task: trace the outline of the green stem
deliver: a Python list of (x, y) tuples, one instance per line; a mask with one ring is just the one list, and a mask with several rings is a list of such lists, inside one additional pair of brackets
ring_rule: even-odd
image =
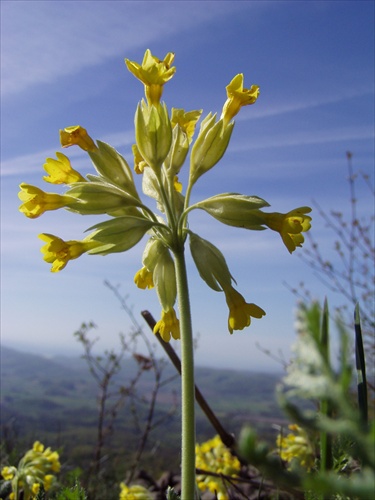
[(195, 400), (194, 367), (193, 342), (191, 318), (188, 285), (185, 259), (184, 252), (184, 248), (182, 247), (174, 252), (176, 271), (178, 301), (180, 317), (181, 347), (181, 355), (182, 373), (181, 377), (182, 391), (182, 454), (181, 477), (182, 484), (181, 495), (181, 500), (193, 500), (195, 497), (195, 487), (196, 483), (195, 476)]

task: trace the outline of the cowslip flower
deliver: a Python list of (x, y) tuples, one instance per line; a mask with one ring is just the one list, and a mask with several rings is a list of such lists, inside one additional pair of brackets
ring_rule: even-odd
[[(233, 456), (230, 451), (222, 442), (219, 436), (215, 436), (214, 438), (201, 444), (196, 444), (196, 468), (199, 469), (225, 476), (237, 476), (240, 470), (241, 465), (237, 457)], [(219, 500), (229, 500), (228, 491), (221, 477), (199, 474), (197, 477), (197, 482), (199, 489), (203, 492), (208, 490), (215, 494)]]
[(264, 310), (255, 304), (251, 303), (246, 303), (244, 297), (231, 286), (226, 286), (224, 290), (226, 301), (229, 309), (228, 326), (228, 331), (232, 334), (234, 330), (241, 330), (250, 325), (251, 321), (251, 317), (259, 319), (263, 317), (266, 314)]
[(293, 432), (285, 436), (278, 434), (276, 442), (281, 459), (289, 463), (289, 468), (292, 468), (294, 461), (309, 471), (313, 467), (315, 460), (315, 454), (307, 432), (302, 428), (296, 424), (292, 424), (287, 427)]
[(140, 153), (138, 148), (136, 144), (134, 144), (133, 146), (132, 144), (132, 149), (134, 161), (134, 171), (138, 174), (142, 174), (144, 170), (147, 166), (146, 162)]
[(164, 84), (172, 78), (177, 68), (171, 66), (174, 60), (174, 53), (167, 53), (164, 59), (161, 60), (152, 55), (151, 51), (147, 48), (143, 59), (142, 64), (125, 59), (126, 66), (131, 73), (144, 84), (146, 97), (149, 105), (158, 105), (162, 95)]
[(48, 211), (67, 207), (75, 201), (72, 197), (65, 195), (61, 195), (53, 193), (47, 193), (36, 187), (22, 182), (19, 186), (21, 190), (18, 195), (19, 199), (24, 203), (18, 208), (22, 213), (29, 218), (37, 218), (45, 212)]
[(176, 108), (172, 108), (171, 117), (171, 124), (173, 129), (176, 125), (185, 133), (190, 145), (192, 141), (195, 130), (196, 125), (202, 113), (202, 110), (194, 110), (187, 112), (183, 109)]
[(308, 231), (311, 227), (311, 217), (305, 214), (312, 212), (310, 207), (301, 207), (284, 214), (275, 212), (273, 213), (262, 213), (264, 220), (264, 224), (273, 230), (279, 232), (284, 244), (291, 254), (297, 247), (301, 247), (305, 239), (301, 233)]
[(85, 151), (90, 152), (95, 152), (97, 149), (97, 147), (92, 139), (88, 134), (85, 128), (79, 126), (73, 126), (67, 127), (60, 131), (60, 140), (62, 147), (69, 147), (73, 145), (77, 145)]
[(234, 280), (230, 272), (223, 255), (214, 245), (195, 234), (190, 231), (190, 247), (193, 259), (201, 277), (207, 284), (211, 288), (216, 291), (220, 291), (224, 292), (226, 301), (229, 309), (228, 324), (228, 329), (231, 335), (234, 330), (241, 330), (250, 325), (251, 321), (251, 317), (259, 319), (266, 314), (264, 310), (258, 306), (252, 303), (247, 303), (242, 295), (233, 288), (232, 283)]
[(45, 449), (44, 445), (37, 440), (31, 449), (27, 451), (21, 459), (16, 467), (3, 467), (2, 474), (5, 480), (11, 481), (12, 492), (9, 497), (17, 500), (22, 495), (23, 500), (30, 500), (36, 498), (42, 485), (45, 491), (49, 490), (55, 480), (55, 473), (60, 472), (60, 464), (58, 452), (53, 451), (49, 448)]
[(127, 486), (123, 481), (120, 485), (120, 490), (119, 500), (151, 500), (154, 498), (149, 491), (144, 487), (140, 485)]
[(153, 273), (148, 270), (144, 265), (135, 275), (134, 277), (134, 281), (138, 288), (143, 289), (149, 289), (154, 288), (153, 277)]
[(176, 340), (180, 339), (180, 330), (179, 321), (176, 315), (174, 308), (172, 308), (166, 311), (162, 309), (161, 318), (155, 325), (154, 330), (153, 328), (154, 333), (159, 333), (162, 338), (165, 342), (170, 342), (171, 337)]
[(248, 89), (244, 88), (243, 85), (244, 78), (243, 74), (238, 74), (231, 81), (226, 88), (228, 98), (223, 107), (221, 118), (223, 119), (224, 123), (227, 123), (235, 117), (243, 106), (254, 104), (259, 96), (259, 86), (253, 85)]
[(91, 240), (76, 241), (76, 240), (65, 241), (58, 237), (50, 234), (43, 233), (39, 235), (40, 239), (47, 243), (41, 249), (44, 261), (48, 263), (52, 264), (51, 272), (58, 272), (65, 268), (68, 262), (79, 257), (84, 253), (100, 245), (98, 242)]
[(42, 176), (44, 181), (54, 184), (72, 184), (78, 182), (86, 182), (86, 179), (78, 172), (71, 167), (70, 159), (60, 152), (56, 152), (57, 159), (47, 158), (46, 162), (43, 166), (44, 170), (50, 175), (46, 176)]

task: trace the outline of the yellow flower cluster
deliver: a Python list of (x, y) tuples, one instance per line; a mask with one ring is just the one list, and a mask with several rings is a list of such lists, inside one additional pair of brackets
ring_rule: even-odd
[(313, 466), (315, 461), (315, 454), (307, 432), (302, 428), (296, 424), (292, 424), (287, 427), (293, 432), (284, 436), (279, 434), (276, 441), (277, 446), (277, 450), (280, 455), (280, 457), (288, 463), (291, 469), (293, 462), (295, 462), (309, 471)]
[[(228, 326), (229, 333), (249, 326), (252, 318), (261, 318), (265, 313), (258, 305), (249, 302), (233, 288), (234, 279), (230, 273), (224, 257), (216, 247), (191, 231), (187, 217), (194, 208), (203, 210), (223, 224), (257, 231), (269, 228), (279, 233), (290, 254), (304, 242), (303, 234), (310, 229), (309, 207), (301, 207), (284, 214), (275, 212), (267, 213), (260, 209), (270, 205), (262, 198), (234, 193), (222, 193), (190, 206), (191, 191), (198, 179), (214, 167), (223, 156), (228, 146), (234, 126), (233, 119), (243, 106), (255, 104), (259, 95), (259, 87), (255, 85), (245, 89), (243, 73), (236, 75), (226, 87), (227, 98), (223, 106), (220, 118), (210, 112), (202, 119), (196, 139), (192, 139), (203, 110), (186, 111), (175, 107), (169, 112), (165, 103), (161, 102), (164, 85), (175, 75), (174, 54), (169, 52), (162, 60), (156, 57), (147, 49), (141, 64), (125, 59), (127, 69), (144, 84), (145, 98), (138, 103), (135, 115), (134, 171), (142, 176), (142, 189), (144, 194), (154, 200), (160, 213), (156, 214), (142, 202), (134, 182), (132, 171), (124, 157), (110, 145), (92, 139), (83, 127), (76, 125), (60, 130), (60, 141), (63, 148), (77, 146), (87, 153), (96, 171), (96, 175), (88, 174), (85, 178), (73, 168), (68, 158), (60, 152), (56, 152), (56, 159), (47, 158), (44, 168), (48, 175), (42, 177), (47, 183), (59, 185), (64, 184), (69, 187), (64, 194), (46, 193), (37, 187), (24, 183), (20, 185), (21, 213), (30, 218), (36, 218), (48, 211), (62, 208), (83, 215), (107, 215), (108, 219), (89, 228), (92, 232), (82, 240), (64, 240), (47, 232), (39, 236), (45, 243), (41, 250), (44, 260), (51, 265), (51, 272), (59, 272), (71, 261), (86, 253), (106, 255), (111, 253), (127, 251), (138, 243), (145, 235), (149, 236), (142, 260), (142, 268), (135, 274), (134, 281), (141, 290), (155, 288), (162, 309), (161, 318), (155, 328), (165, 341), (180, 338), (180, 327), (175, 308), (177, 297), (176, 270), (176, 257), (184, 253), (185, 243), (188, 238), (193, 259), (202, 278), (213, 290), (223, 292), (229, 309)], [(177, 177), (190, 152), (188, 181), (185, 193)]]
[(205, 475), (200, 472), (197, 476), (197, 482), (199, 489), (203, 492), (208, 490), (215, 494), (218, 500), (225, 500), (229, 499), (227, 488), (225, 486), (225, 480), (223, 476), (235, 476), (239, 473), (241, 466), (239, 461), (222, 442), (219, 436), (215, 436), (214, 438), (201, 444), (196, 444), (196, 468), (205, 471), (213, 473), (215, 475)]
[(120, 487), (121, 491), (120, 490), (119, 500), (152, 500), (153, 497), (148, 490), (144, 487), (140, 485), (127, 486), (125, 483), (120, 483)]
[(27, 451), (20, 461), (17, 467), (11, 466), (7, 466), (2, 469), (1, 474), (6, 481), (11, 481), (12, 491), (10, 498), (16, 500), (21, 499), (21, 491), (23, 500), (31, 500), (35, 498), (42, 486), (46, 492), (51, 488), (55, 480), (55, 474), (60, 471), (60, 467), (59, 456), (57, 452), (45, 447), (42, 443), (36, 440), (32, 449)]

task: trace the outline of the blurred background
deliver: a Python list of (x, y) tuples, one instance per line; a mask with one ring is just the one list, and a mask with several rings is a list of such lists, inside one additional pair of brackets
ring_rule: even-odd
[[(72, 335), (85, 320), (97, 323), (101, 349), (116, 347), (118, 332), (127, 332), (132, 324), (103, 280), (119, 287), (136, 317), (146, 308), (158, 319), (161, 310), (154, 291), (137, 290), (132, 279), (140, 266), (145, 239), (127, 253), (103, 257), (85, 256), (71, 262), (60, 274), (51, 273), (40, 253), (39, 232), (54, 233), (65, 240), (82, 238), (85, 230), (99, 218), (78, 216), (64, 211), (47, 213), (33, 221), (19, 213), (18, 186), (23, 181), (51, 192), (55, 189), (42, 181), (44, 160), (60, 151), (59, 128), (81, 124), (93, 138), (108, 142), (121, 152), (132, 167), (133, 122), (136, 105), (143, 96), (143, 86), (125, 69), (124, 58), (141, 62), (146, 48), (162, 60), (167, 52), (174, 52), (177, 72), (164, 89), (163, 98), (169, 108), (203, 109), (203, 116), (211, 111), (220, 113), (226, 97), (225, 87), (237, 73), (244, 73), (246, 87), (260, 85), (261, 95), (255, 105), (241, 109), (227, 153), (219, 164), (197, 182), (192, 195), (192, 203), (221, 192), (234, 192), (260, 196), (270, 203), (272, 211), (286, 212), (300, 206), (318, 204), (327, 214), (331, 209), (350, 216), (350, 198), (346, 152), (352, 152), (353, 168), (374, 177), (374, 3), (369, 1), (220, 1), (200, 2), (178, 1), (103, 1), (1, 1), (1, 53), (2, 77), (1, 100), (1, 287), (1, 343), (11, 348), (49, 356), (58, 354), (79, 355), (81, 349)], [(225, 295), (209, 290), (188, 258), (194, 334), (199, 338), (195, 363), (206, 366), (267, 371), (280, 368), (262, 350), (282, 351), (287, 359), (295, 337), (294, 324), (296, 297), (288, 287), (299, 288), (301, 281), (319, 301), (327, 295), (332, 306), (343, 300), (330, 292), (301, 258), (310, 243), (290, 256), (277, 233), (237, 230), (224, 226), (203, 213), (191, 213), (190, 229), (217, 245), (224, 254), (239, 291), (268, 312), (262, 320), (254, 320), (248, 329), (228, 335)], [(315, 208), (311, 233), (327, 258), (335, 260), (334, 237)], [(358, 217), (369, 217), (375, 207), (365, 182), (357, 182)], [(74, 168), (85, 174), (94, 171), (86, 154), (77, 147), (66, 150)], [(186, 187), (187, 165), (179, 178)], [(141, 178), (135, 178), (140, 191)]]

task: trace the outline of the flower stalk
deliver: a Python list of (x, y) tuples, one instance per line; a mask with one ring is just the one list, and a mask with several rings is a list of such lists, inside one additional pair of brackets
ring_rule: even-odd
[[(212, 290), (223, 293), (229, 310), (228, 327), (229, 333), (249, 327), (252, 318), (260, 319), (265, 313), (262, 308), (246, 300), (234, 287), (236, 283), (220, 250), (190, 230), (188, 216), (193, 209), (201, 209), (221, 224), (256, 231), (270, 229), (279, 233), (287, 249), (291, 253), (304, 242), (303, 234), (310, 228), (310, 207), (301, 207), (282, 214), (277, 212), (267, 213), (260, 209), (271, 206), (260, 197), (230, 193), (222, 193), (190, 206), (191, 193), (197, 181), (215, 167), (227, 150), (234, 127), (233, 119), (243, 106), (255, 104), (260, 90), (256, 85), (244, 89), (244, 75), (236, 75), (226, 88), (227, 96), (220, 118), (214, 113), (208, 113), (201, 123), (197, 137), (193, 141), (194, 131), (203, 110), (186, 111), (172, 108), (171, 114), (161, 99), (164, 86), (175, 74), (174, 53), (168, 53), (162, 61), (146, 50), (142, 64), (125, 60), (128, 70), (144, 84), (145, 98), (138, 103), (135, 115), (135, 143), (132, 147), (135, 173), (142, 176), (142, 189), (144, 195), (156, 202), (157, 213), (144, 203), (139, 194), (130, 168), (125, 158), (110, 145), (92, 139), (84, 128), (78, 125), (60, 130), (60, 139), (62, 148), (77, 146), (86, 152), (96, 172), (85, 177), (74, 169), (66, 156), (58, 152), (56, 160), (49, 158), (44, 165), (47, 175), (43, 177), (46, 182), (68, 186), (65, 194), (46, 193), (37, 187), (22, 183), (19, 196), (23, 203), (19, 209), (26, 216), (33, 219), (48, 211), (64, 208), (70, 212), (85, 215), (106, 215), (107, 219), (89, 228), (90, 233), (82, 240), (64, 240), (47, 232), (39, 236), (46, 244), (42, 247), (43, 259), (52, 265), (51, 272), (57, 272), (82, 255), (104, 255), (130, 250), (147, 235), (148, 239), (142, 258), (142, 266), (133, 279), (138, 287), (145, 290), (155, 288), (162, 309), (160, 318), (153, 330), (166, 342), (181, 339), (182, 392), (182, 500), (192, 500), (195, 496), (195, 400), (193, 335), (185, 253), (187, 239), (194, 263), (201, 277)], [(184, 194), (178, 175), (190, 153), (187, 189)], [(177, 300), (178, 312), (174, 309)]]
[(182, 248), (174, 252), (176, 270), (177, 294), (180, 316), (181, 354), (181, 366), (182, 370), (181, 377), (182, 422), (182, 442), (181, 447), (182, 455), (181, 476), (182, 484), (181, 499), (195, 499), (195, 393), (194, 370), (194, 359), (192, 326), (188, 282), (184, 249)]

